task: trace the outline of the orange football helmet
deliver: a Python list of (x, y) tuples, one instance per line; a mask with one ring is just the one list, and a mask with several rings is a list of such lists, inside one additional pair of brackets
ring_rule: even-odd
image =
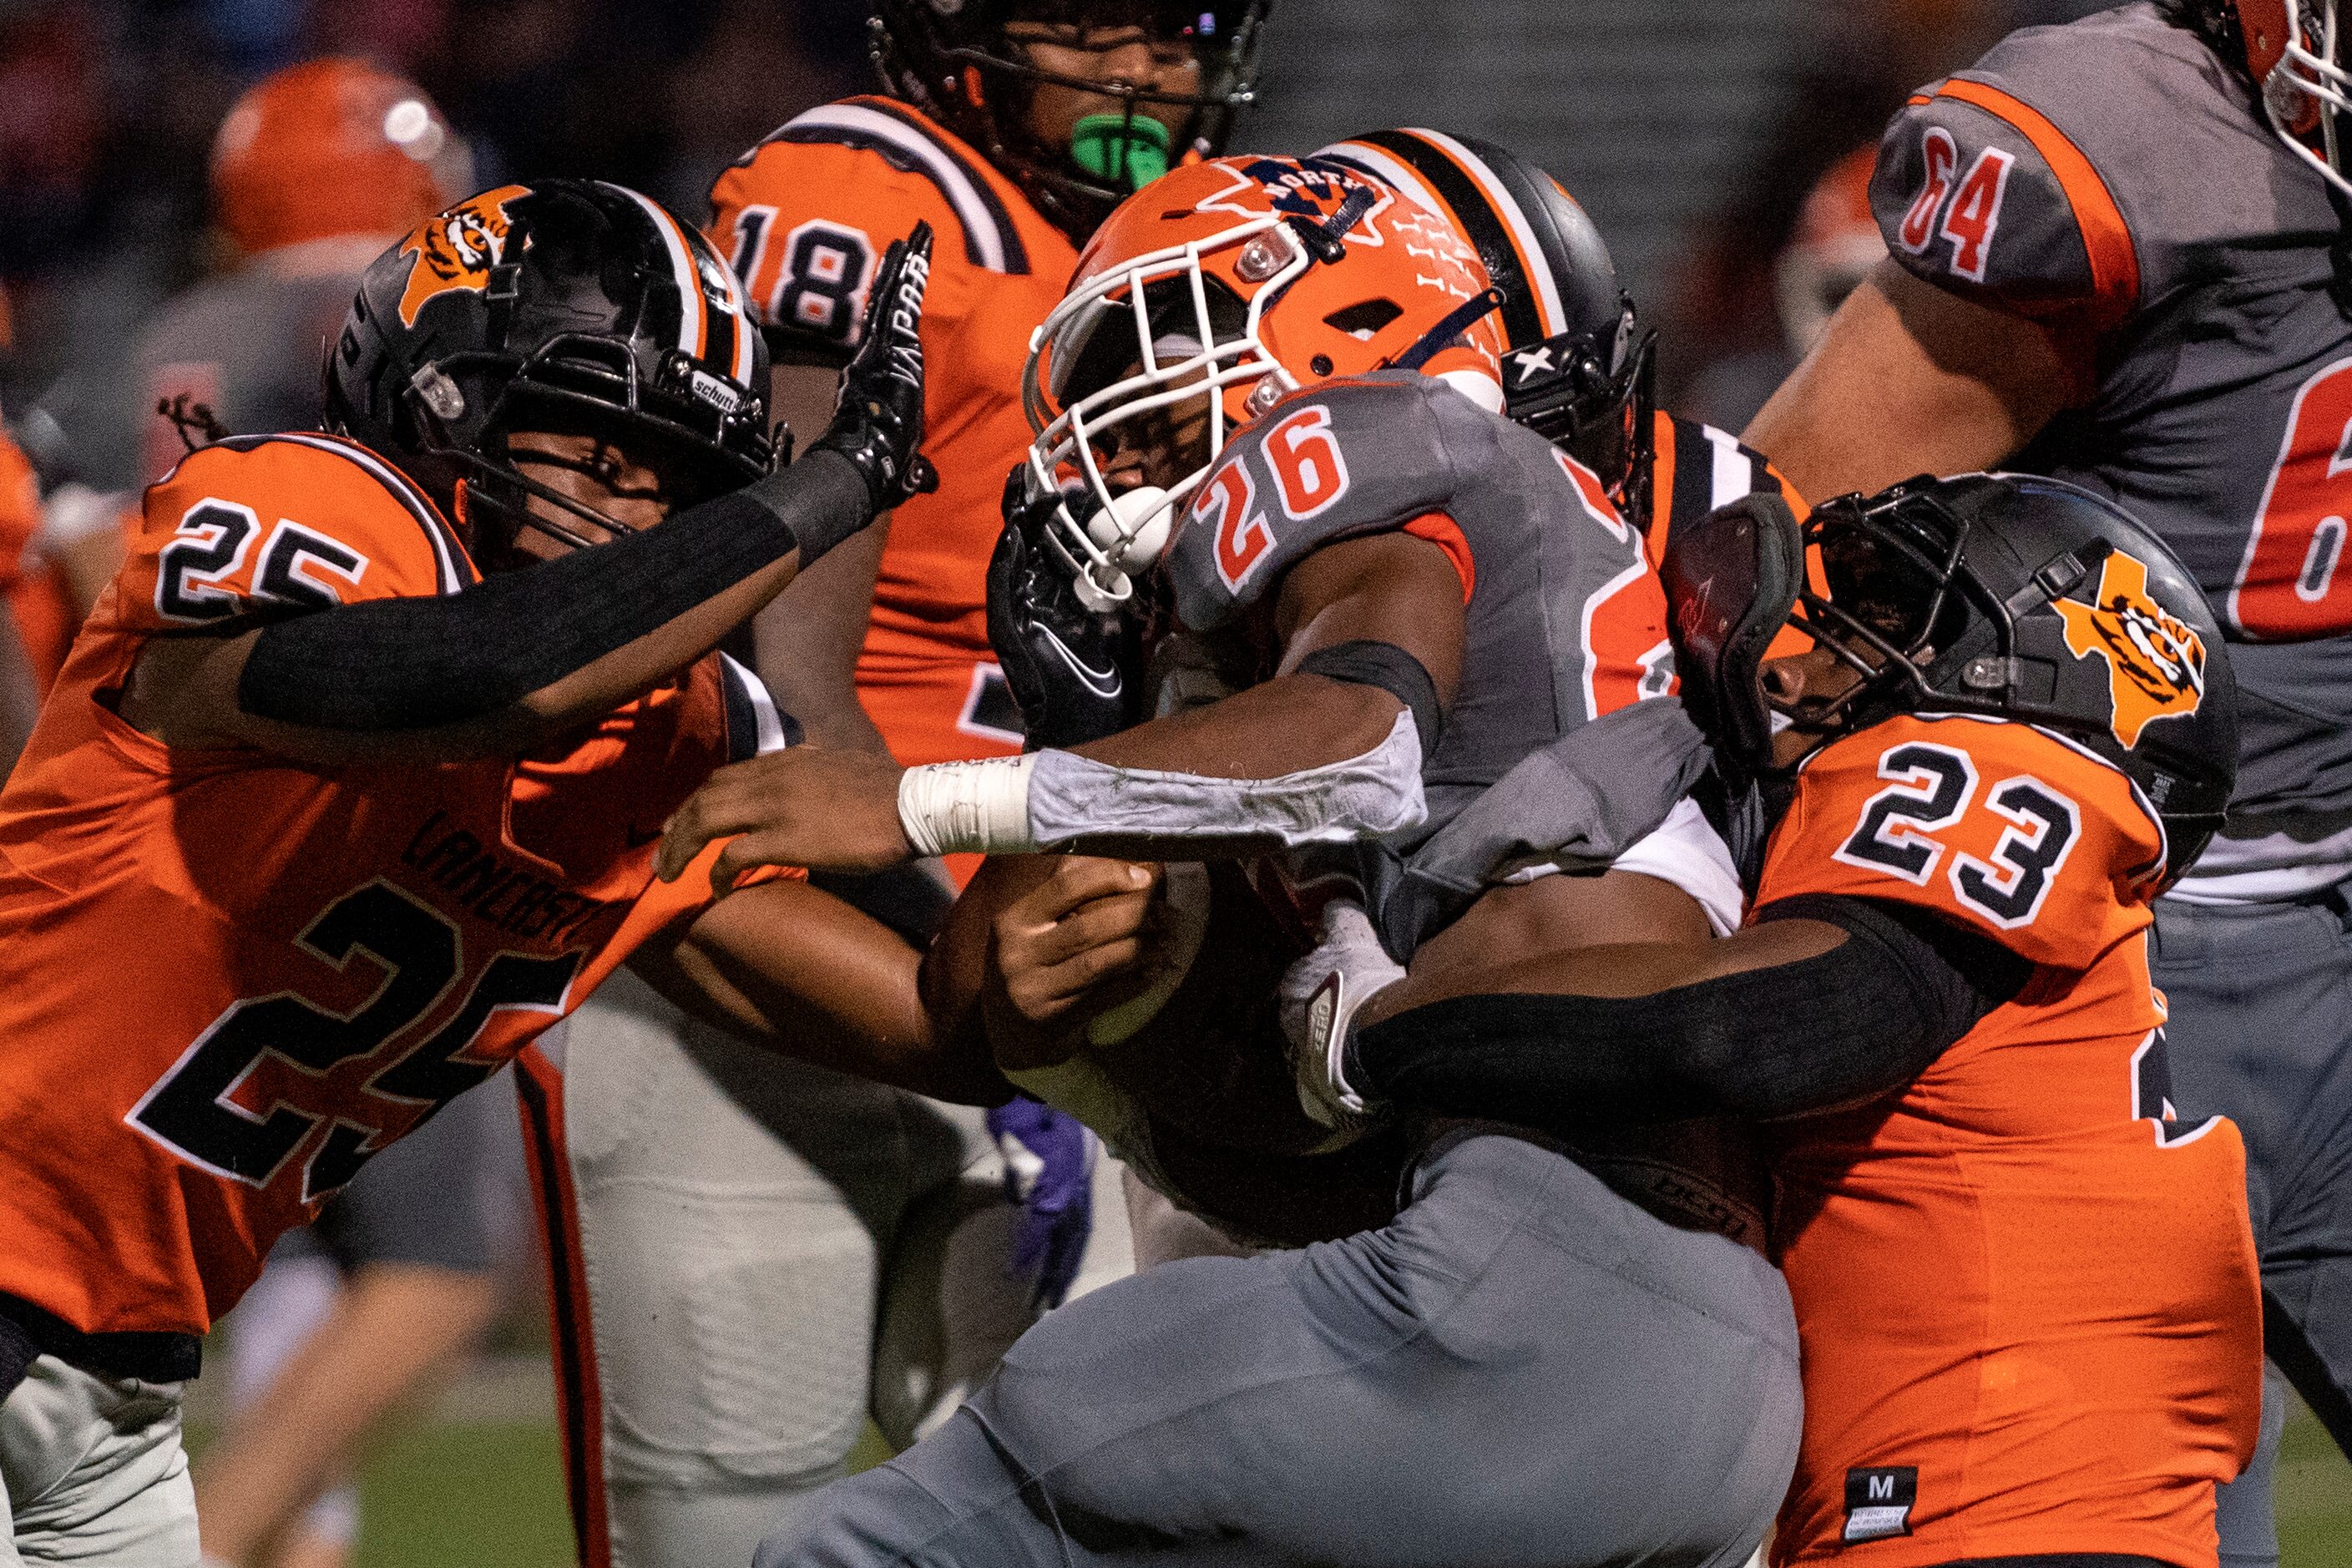
[(234, 243), (247, 254), (344, 235), (388, 237), (403, 233), (460, 199), (471, 187), (470, 156), (440, 111), (415, 84), (355, 58), (328, 58), (287, 68), (249, 89), (233, 106), (216, 135), (210, 165), (217, 223)]
[(1808, 197), (1796, 232), (1776, 261), (1776, 293), (1784, 332), (1790, 350), (1801, 355), (1811, 348), (1847, 295), (1888, 255), (1871, 207), (1868, 190), (1878, 151), (1874, 143), (1851, 151), (1823, 175)]
[[(1053, 526), (1084, 601), (1101, 610), (1124, 603), (1166, 544), (1177, 510), (1208, 473), (1230, 433), (1302, 385), (1395, 365), (1441, 377), (1490, 410), (1501, 410), (1499, 295), (1474, 247), (1446, 219), (1357, 171), (1326, 160), (1237, 156), (1210, 160), (1172, 172), (1122, 204), (1086, 248), (1066, 297), (1034, 335), (1023, 390), (1034, 431), (1028, 467), (1038, 495), (1062, 489), (1088, 515), (1083, 526), (1065, 503)], [(1208, 438), (1196, 468), (1164, 489), (1152, 484), (1113, 494), (1101, 465), (1121, 426), (1144, 416), (1205, 400)]]

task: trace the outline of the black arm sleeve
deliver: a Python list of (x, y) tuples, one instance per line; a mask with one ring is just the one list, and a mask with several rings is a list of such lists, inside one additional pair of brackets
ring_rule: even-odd
[(1313, 674), (1339, 681), (1377, 687), (1395, 696), (1412, 715), (1424, 757), (1433, 754), (1442, 733), (1443, 712), (1433, 677), (1415, 656), (1397, 645), (1381, 640), (1354, 639), (1308, 653), (1296, 668), (1294, 673)]
[(1719, 1115), (1770, 1120), (1861, 1101), (1906, 1085), (1994, 1007), (2016, 995), (2032, 967), (1998, 944), (1905, 906), (1821, 894), (1782, 900), (1759, 910), (1758, 920), (1805, 918), (1840, 926), (1847, 939), (1820, 956), (1627, 999), (1519, 994), (1458, 997), (1417, 1008), (1361, 1030), (1348, 1045), (1347, 1079), (1360, 1093), (1422, 1110), (1563, 1129), (1591, 1119), (1656, 1121)]
[(803, 564), (874, 515), (867, 486), (851, 463), (829, 452), (817, 451), (743, 490), (680, 511), (656, 527), (478, 583), (455, 595), (373, 601), (318, 612), (265, 627), (249, 652), (239, 680), (239, 707), (255, 717), (325, 730), (378, 732), (426, 729), (486, 718), (664, 626), (800, 547)]

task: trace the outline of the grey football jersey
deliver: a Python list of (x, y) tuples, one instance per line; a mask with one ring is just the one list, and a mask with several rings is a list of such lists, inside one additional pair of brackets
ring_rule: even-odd
[(2344, 556), (2352, 495), (2352, 326), (2336, 295), (2330, 253), (2344, 233), (2321, 177), (2275, 140), (2245, 84), (2199, 38), (2142, 3), (2011, 36), (1975, 66), (1917, 93), (1887, 129), (1872, 184), (1873, 206), (1895, 259), (1932, 284), (2047, 323), (2074, 350), (2070, 406), (2014, 463), (2108, 494), (2158, 531), (2200, 580), (2231, 640), (2244, 742), (2231, 823), (2183, 891), (2193, 897), (2266, 897), (2307, 889), (2352, 871), (2352, 570)]
[(110, 384), (94, 388), (65, 417), (79, 477), (99, 490), (136, 490), (153, 481), (177, 461), (184, 448), (174, 428), (156, 414), (157, 401), (184, 393), (207, 406), (232, 434), (316, 429), (321, 421), (321, 371), (325, 348), (340, 331), (364, 267), (383, 247), (370, 238), (352, 245), (338, 240), (294, 248), (286, 255), (266, 254), (231, 271), (203, 281), (163, 305), (142, 332), (130, 366)]
[(1431, 816), (1415, 841), (1433, 834), (1519, 763), (1593, 718), (1674, 689), (1662, 588), (1645, 563), (1641, 536), (1617, 517), (1596, 481), (1543, 438), (1481, 408), (1441, 380), (1396, 370), (1319, 384), (1295, 395), (1248, 426), (1230, 444), (1186, 510), (1166, 557), (1178, 620), (1196, 633), (1224, 628), (1272, 589), (1297, 559), (1336, 540), (1403, 528), (1445, 548), (1465, 583), (1467, 635), (1461, 682), (1423, 773)]

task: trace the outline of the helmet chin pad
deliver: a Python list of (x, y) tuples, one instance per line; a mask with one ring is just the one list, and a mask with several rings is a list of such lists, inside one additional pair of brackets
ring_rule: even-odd
[(1663, 566), (1670, 633), (1685, 703), (1719, 753), (1753, 775), (1770, 771), (1773, 728), (1761, 681), (1761, 667), (1774, 638), (1790, 619), (1806, 583), (1802, 532), (1791, 508), (1778, 495), (1753, 493), (1672, 534)]

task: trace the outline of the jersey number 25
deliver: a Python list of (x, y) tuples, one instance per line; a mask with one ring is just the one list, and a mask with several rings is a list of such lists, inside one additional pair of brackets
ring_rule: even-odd
[[(300, 946), (327, 964), (344, 970), (358, 957), (384, 973), (377, 990), (357, 1011), (339, 1015), (289, 992), (236, 1001), (218, 1016), (129, 1114), (131, 1123), (174, 1152), (220, 1175), (265, 1187), (320, 1122), (332, 1122), (327, 1136), (304, 1164), (301, 1197), (307, 1203), (341, 1188), (382, 1146), (495, 1071), (498, 1063), (473, 1059), (466, 1054), (497, 1012), (514, 1008), (557, 1015), (584, 954), (576, 952), (548, 956), (505, 952), (491, 957), (454, 1014), (429, 1034), (415, 1029), (465, 971), (461, 933), (447, 919), (382, 881), (372, 881), (338, 899), (300, 935)], [(299, 1068), (277, 1093), (248, 1108), (235, 1098), (268, 1056)], [(335, 1084), (339, 1068), (370, 1057), (404, 1032), (413, 1039), (358, 1083)]]

